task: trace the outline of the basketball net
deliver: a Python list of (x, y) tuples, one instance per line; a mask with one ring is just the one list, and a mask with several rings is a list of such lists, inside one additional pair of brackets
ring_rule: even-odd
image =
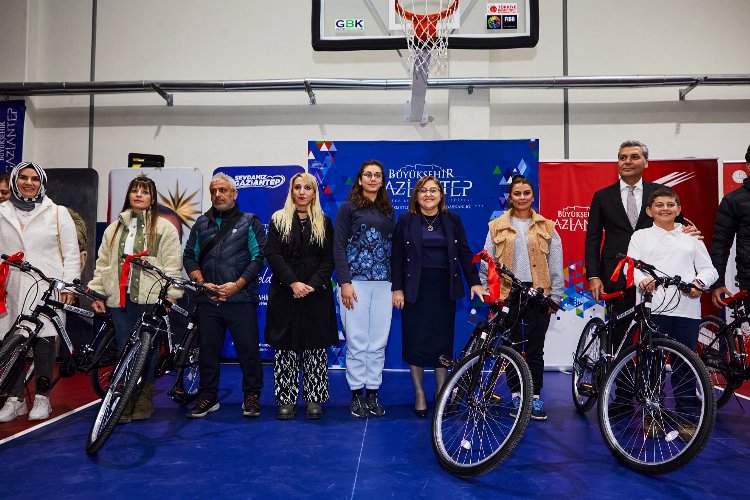
[(425, 81), (430, 70), (436, 68), (438, 71), (446, 66), (447, 60), (448, 36), (451, 30), (451, 22), (459, 4), (459, 0), (394, 0), (396, 13), (400, 20), (406, 39), (409, 51), (409, 63), (413, 66), (414, 76), (421, 76)]

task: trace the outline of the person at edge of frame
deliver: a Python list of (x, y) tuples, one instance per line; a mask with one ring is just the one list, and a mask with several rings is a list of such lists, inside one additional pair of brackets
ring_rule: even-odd
[[(712, 262), (719, 274), (717, 281), (712, 285), (712, 302), (716, 307), (723, 308), (722, 296), (730, 297), (733, 295), (726, 287), (725, 277), (727, 264), (733, 242), (736, 236), (736, 253), (735, 257), (736, 271), (736, 280), (740, 290), (750, 290), (750, 176), (744, 178), (742, 186), (724, 196), (719, 204), (714, 225), (713, 237), (710, 252)], [(745, 155), (746, 166), (750, 169), (750, 145)], [(745, 301), (746, 307), (750, 308), (750, 297)]]

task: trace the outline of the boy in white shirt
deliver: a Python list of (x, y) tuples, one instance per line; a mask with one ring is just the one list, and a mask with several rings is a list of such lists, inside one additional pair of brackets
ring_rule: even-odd
[[(656, 289), (653, 278), (639, 269), (634, 269), (634, 278), (641, 292), (645, 290), (653, 292), (652, 309), (652, 319), (662, 333), (696, 351), (701, 315), (700, 295), (718, 279), (718, 273), (713, 266), (703, 240), (683, 233), (681, 224), (674, 221), (681, 211), (680, 199), (674, 191), (666, 187), (659, 187), (650, 197), (646, 212), (653, 220), (653, 226), (633, 232), (628, 249), (628, 256), (646, 262), (665, 274), (671, 276), (680, 275), (683, 282), (690, 282), (697, 287), (684, 294), (674, 287)], [(687, 417), (695, 412), (690, 410), (697, 404), (694, 390), (686, 387), (684, 391), (675, 389), (675, 404), (677, 413)], [(672, 383), (677, 386), (686, 385), (678, 383), (683, 377), (678, 366), (673, 366)]]

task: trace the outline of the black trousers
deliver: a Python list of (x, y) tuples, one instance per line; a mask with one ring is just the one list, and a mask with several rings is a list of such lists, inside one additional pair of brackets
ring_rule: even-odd
[[(508, 319), (516, 322), (511, 330), (510, 338), (513, 348), (524, 356), (532, 376), (533, 388), (533, 395), (539, 395), (543, 386), (544, 364), (544, 345), (551, 318), (546, 309), (533, 299), (529, 300), (527, 307), (520, 308), (520, 301), (518, 295), (510, 295), (504, 303), (510, 308)], [(509, 386), (512, 392), (521, 391), (517, 375), (512, 371), (508, 376)]]
[[(609, 311), (610, 317), (616, 316), (632, 308), (636, 305), (637, 289), (635, 285), (624, 290), (624, 297), (620, 300), (614, 301), (612, 304), (612, 311)], [(613, 329), (610, 344), (614, 350), (617, 346), (619, 346), (626, 334), (628, 329), (631, 325), (631, 321), (624, 321)], [(623, 345), (623, 349), (628, 345), (627, 343)]]
[(260, 394), (263, 384), (263, 375), (259, 349), (259, 333), (257, 319), (257, 303), (241, 303), (214, 302), (198, 304), (199, 343), (200, 349), (199, 365), (200, 369), (200, 384), (199, 397), (203, 399), (215, 399), (218, 394), (220, 371), (220, 355), (223, 347), (226, 331), (229, 330), (235, 344), (239, 362), (242, 372), (242, 390), (244, 394)]

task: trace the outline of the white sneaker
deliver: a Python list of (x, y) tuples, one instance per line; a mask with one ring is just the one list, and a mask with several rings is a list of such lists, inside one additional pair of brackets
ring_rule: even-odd
[(4, 405), (0, 411), (0, 422), (9, 422), (13, 420), (17, 417), (28, 413), (28, 409), (24, 401), (19, 399), (18, 397), (8, 397)]
[(36, 395), (34, 401), (33, 407), (28, 417), (29, 421), (43, 420), (49, 418), (51, 411), (51, 407), (48, 396)]

